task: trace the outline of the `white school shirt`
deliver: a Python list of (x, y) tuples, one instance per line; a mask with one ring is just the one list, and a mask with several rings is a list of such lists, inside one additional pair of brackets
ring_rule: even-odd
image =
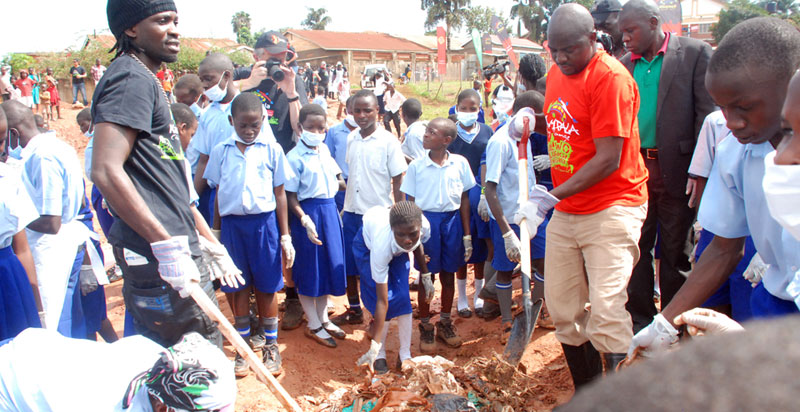
[(313, 105), (314, 104), (320, 105), (323, 109), (327, 110), (327, 101), (325, 96), (319, 95), (312, 100)]
[(423, 146), (423, 137), (427, 126), (427, 122), (419, 121), (419, 120), (409, 125), (404, 135), (404, 139), (401, 145), (402, 150), (405, 155), (413, 159), (418, 159), (425, 156), (426, 152)]
[[(518, 142), (511, 138), (508, 133), (508, 123), (497, 130), (494, 135), (490, 138), (486, 148), (486, 174), (485, 178), (487, 182), (493, 182), (497, 184), (497, 195), (505, 218), (510, 222), (519, 208), (519, 185)], [(532, 168), (532, 159), (529, 140), (527, 148), (528, 152), (528, 180), (529, 194), (533, 189), (536, 183), (536, 178)], [(491, 218), (496, 218), (490, 210)]]
[(384, 98), (385, 110), (395, 114), (399, 110), (406, 99), (399, 91), (395, 90), (393, 94), (388, 93), (384, 93)]
[(324, 142), (328, 148), (331, 155), (334, 159), (342, 172), (342, 176), (346, 181), (348, 178), (348, 168), (346, 158), (348, 137), (352, 131), (347, 126), (345, 121), (342, 122), (328, 129)]
[[(370, 266), (373, 280), (377, 283), (385, 284), (388, 280), (389, 265), (394, 257), (411, 252), (401, 248), (397, 243), (390, 226), (390, 208), (377, 206), (370, 209), (364, 214), (362, 232), (366, 246), (370, 251)], [(430, 223), (423, 215), (420, 240), (412, 247), (411, 251), (415, 250), (422, 243), (427, 242), (430, 238)]]
[(93, 133), (91, 134), (87, 133), (86, 135), (89, 139), (86, 147), (84, 151), (84, 168), (85, 176), (88, 181), (92, 182), (91, 173), (92, 166), (93, 144)]
[(407, 170), (407, 164), (403, 155), (397, 138), (391, 133), (380, 127), (376, 127), (375, 131), (369, 136), (365, 138), (361, 136), (359, 129), (354, 130), (348, 137), (348, 142), (346, 158), (349, 170), (349, 175), (343, 210), (349, 212), (357, 214), (363, 214), (370, 208), (376, 206), (390, 207), (393, 203), (391, 184), (392, 177), (400, 175)]
[(427, 155), (414, 161), (410, 164), (401, 186), (401, 191), (415, 198), (415, 202), (423, 211), (436, 212), (449, 212), (460, 209), (462, 194), (470, 190), (476, 183), (468, 162), (465, 157), (455, 154), (449, 153), (444, 165), (440, 166), (430, 159), (430, 151)]
[(84, 171), (74, 149), (56, 136), (55, 132), (47, 132), (34, 137), (22, 151), (22, 156), (24, 161), (22, 179), (29, 194), (35, 205), (39, 215), (60, 216), (62, 224), (69, 222), (77, 217), (84, 197), (84, 184), (83, 177)]
[(720, 142), (728, 136), (730, 132), (726, 125), (726, 120), (721, 110), (717, 110), (709, 114), (704, 121), (698, 136), (697, 142), (688, 172), (694, 175), (707, 178), (710, 173), (715, 155), (715, 151)]
[(320, 144), (317, 150), (309, 148), (301, 141), (286, 155), (294, 176), (286, 181), (285, 190), (297, 193), (298, 201), (302, 201), (310, 198), (329, 199), (334, 197), (339, 190), (339, 185), (337, 177), (341, 172), (335, 161), (331, 156), (326, 145)]
[(794, 296), (787, 291), (787, 287), (794, 277), (800, 263), (800, 242), (788, 235), (782, 227), (770, 214), (762, 186), (765, 168), (764, 157), (775, 150), (769, 142), (743, 145), (735, 137), (731, 136), (722, 141), (717, 148), (712, 170), (700, 204), (698, 220), (703, 227), (718, 236), (729, 238), (739, 238), (751, 235), (758, 253), (769, 266), (762, 278), (763, 285), (770, 294), (783, 300), (794, 300)]
[[(0, 411), (122, 411), (122, 401), (129, 384), (139, 374), (151, 368), (165, 349), (151, 340), (142, 336), (125, 337), (111, 344), (83, 339), (66, 338), (56, 331), (38, 328), (28, 328), (0, 349)], [(147, 397), (142, 397), (147, 403), (135, 403), (124, 412), (137, 412), (152, 411)], [(138, 392), (148, 393), (146, 387)]]
[(220, 216), (235, 215), (247, 215), (264, 213), (276, 210), (276, 201), (274, 195), (274, 187), (283, 185), (294, 175), (281, 147), (276, 142), (268, 142), (259, 135), (254, 143), (248, 146), (243, 153), (237, 148), (233, 135), (215, 147), (212, 151), (203, 177), (212, 188), (218, 188), (217, 197)]
[(386, 81), (382, 75), (381, 77), (376, 80), (375, 83), (374, 93), (376, 96), (380, 96), (384, 94), (386, 90), (386, 84), (385, 86)]
[(28, 224), (37, 219), (39, 215), (22, 182), (19, 171), (14, 171), (10, 169), (12, 168), (4, 163), (0, 163), (0, 195), (0, 250), (11, 245), (13, 236), (26, 228)]

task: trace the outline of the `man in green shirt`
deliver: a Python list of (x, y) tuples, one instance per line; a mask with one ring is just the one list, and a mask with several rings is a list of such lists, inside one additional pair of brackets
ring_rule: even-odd
[(632, 316), (634, 333), (649, 324), (657, 313), (653, 298), (654, 284), (654, 247), (658, 238), (660, 257), (660, 289), (662, 307), (666, 306), (681, 286), (691, 268), (688, 255), (690, 234), (695, 212), (688, 204), (689, 198), (687, 191), (688, 171), (699, 131), (706, 116), (713, 110), (714, 106), (704, 84), (705, 71), (711, 55), (711, 47), (704, 42), (663, 32), (659, 7), (652, 0), (630, 0), (622, 9), (619, 16), (619, 27), (629, 53), (620, 60), (632, 74), (639, 88), (640, 106), (638, 117), (642, 154), (649, 173), (648, 188), (648, 214), (643, 226), (639, 246), (642, 255), (634, 269), (628, 288), (629, 299), (627, 307)]

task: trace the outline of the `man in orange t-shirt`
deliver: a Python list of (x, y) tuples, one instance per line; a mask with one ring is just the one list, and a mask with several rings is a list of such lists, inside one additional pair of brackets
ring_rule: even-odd
[(545, 259), (545, 298), (576, 387), (580, 387), (602, 372), (602, 362), (609, 372), (624, 358), (632, 338), (631, 318), (625, 308), (628, 281), (639, 256), (638, 242), (647, 208), (647, 172), (639, 152), (640, 146), (637, 119), (639, 97), (636, 83), (624, 66), (604, 51), (597, 51), (592, 16), (583, 6), (572, 3), (560, 6), (554, 13), (548, 28), (549, 49), (556, 66), (548, 73), (545, 103), (549, 151), (554, 189), (549, 193), (540, 186), (534, 190), (529, 201), (521, 207), (516, 220), (525, 217), (534, 235), (537, 224), (554, 205), (555, 210), (548, 226)]

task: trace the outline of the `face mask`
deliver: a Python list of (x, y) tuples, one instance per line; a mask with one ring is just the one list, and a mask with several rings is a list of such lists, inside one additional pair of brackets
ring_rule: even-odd
[(473, 131), (468, 131), (462, 128), (461, 124), (457, 124), (457, 133), (459, 137), (470, 145), (477, 135), (480, 129), (475, 127)]
[(393, 235), (392, 239), (396, 246), (405, 253), (410, 253), (412, 252), (419, 246), (420, 242), (418, 241), (411, 247), (409, 249), (405, 249), (401, 246), (399, 244), (394, 236)]
[(300, 139), (301, 139), (303, 143), (310, 147), (316, 147), (320, 145), (324, 140), (326, 135), (323, 133), (315, 133), (308, 131), (302, 131)]
[(504, 112), (501, 112), (497, 113), (496, 111), (496, 119), (501, 123), (507, 121), (510, 116), (508, 113)]
[(456, 113), (458, 122), (462, 125), (466, 127), (472, 127), (476, 122), (478, 118), (479, 112), (461, 112), (457, 111)]
[(88, 132), (84, 133), (85, 137), (89, 138), (89, 139), (93, 138), (93, 132), (91, 131), (86, 131)]
[(247, 146), (253, 145), (256, 142), (257, 138), (250, 142), (247, 142), (242, 139), (236, 134), (234, 133), (233, 137), (236, 142), (241, 143)]
[(763, 188), (770, 213), (775, 220), (796, 239), (800, 240), (800, 193), (800, 165), (775, 165), (774, 160), (776, 152), (772, 152), (765, 157), (765, 172), (763, 180)]
[(353, 115), (347, 115), (345, 119), (346, 122), (352, 127), (358, 127)]
[(195, 114), (203, 111), (203, 110), (195, 101), (190, 107), (190, 108)]
[(19, 142), (19, 138), (17, 138), (17, 144), (15, 148), (11, 148), (11, 132), (9, 128), (8, 132), (7, 143), (8, 152), (8, 156), (14, 159), (22, 160), (22, 147)]
[(517, 95), (518, 95), (527, 91), (527, 89), (525, 85), (521, 83), (520, 82), (517, 86)]
[[(227, 93), (226, 89), (227, 87), (227, 82), (224, 89), (220, 87), (219, 82), (209, 89), (204, 91), (204, 94), (208, 97), (210, 101), (215, 102), (219, 102), (225, 97)], [(225, 72), (224, 72), (220, 79), (220, 84), (225, 78)]]

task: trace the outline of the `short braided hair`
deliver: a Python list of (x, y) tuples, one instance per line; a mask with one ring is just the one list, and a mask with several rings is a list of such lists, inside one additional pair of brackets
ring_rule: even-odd
[(394, 228), (401, 225), (410, 224), (422, 224), (422, 210), (414, 202), (408, 201), (402, 201), (394, 204), (390, 210), (390, 226)]

